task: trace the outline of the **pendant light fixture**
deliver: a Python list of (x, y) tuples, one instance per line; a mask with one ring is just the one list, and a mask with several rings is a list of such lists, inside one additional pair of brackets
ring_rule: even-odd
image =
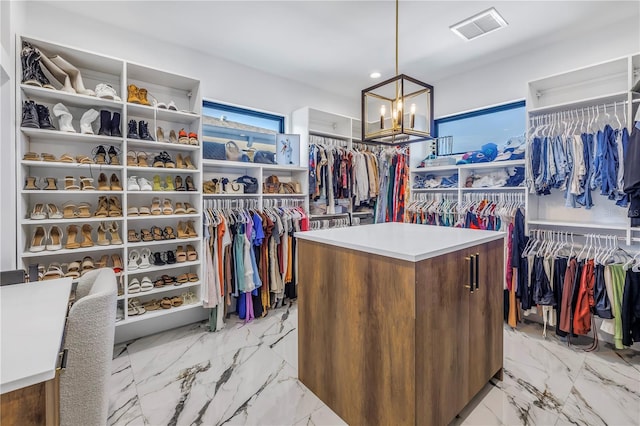
[(399, 29), (398, 31), (399, 0), (396, 0), (395, 45), (395, 68), (396, 76), (366, 89), (362, 90), (361, 105), (362, 117), (362, 138), (364, 142), (372, 142), (384, 145), (394, 145), (410, 143), (433, 139), (434, 122), (433, 117), (433, 86), (427, 84), (403, 74), (399, 74), (398, 59)]

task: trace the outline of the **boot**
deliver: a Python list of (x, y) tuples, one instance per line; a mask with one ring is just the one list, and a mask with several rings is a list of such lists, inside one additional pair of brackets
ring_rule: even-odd
[(21, 127), (30, 128), (40, 128), (38, 120), (38, 114), (36, 106), (34, 101), (25, 101), (23, 105), (22, 114), (22, 118)]
[(56, 90), (54, 86), (50, 82), (43, 72), (41, 66), (41, 57), (43, 56), (40, 51), (36, 48), (34, 48), (36, 54), (35, 58), (33, 62), (33, 67), (36, 75), (38, 79), (42, 86), (42, 87), (54, 90)]
[(32, 85), (41, 87), (42, 86), (38, 78), (32, 65), (34, 60), (34, 56), (37, 55), (34, 49), (28, 43), (24, 42), (21, 52), (22, 76), (22, 84)]
[(131, 84), (129, 85), (128, 86), (128, 95), (127, 102), (140, 104), (140, 98), (139, 100), (138, 89), (136, 85)]
[(139, 88), (138, 91), (138, 96), (139, 102), (143, 105), (151, 106), (150, 105), (150, 103), (147, 98), (147, 89), (141, 88)]
[(137, 122), (134, 120), (130, 120), (128, 124), (128, 131), (127, 138), (132, 139), (140, 139), (137, 132)]
[(76, 92), (80, 94), (91, 96), (95, 96), (95, 94), (92, 90), (86, 89), (83, 83), (82, 77), (79, 70), (63, 58), (57, 55), (48, 58), (70, 77), (71, 83)]
[(45, 105), (36, 104), (37, 114), (38, 115), (39, 127), (42, 129), (56, 130), (55, 126), (52, 124), (48, 107), (44, 106)]
[(110, 111), (105, 110), (101, 110), (100, 113), (100, 128), (98, 134), (99, 135), (111, 136), (112, 134), (111, 123), (111, 115)]
[(122, 134), (120, 128), (121, 115), (117, 112), (114, 112), (111, 121), (111, 136), (116, 137), (122, 137)]
[(93, 121), (95, 121), (99, 115), (97, 111), (93, 109), (89, 109), (89, 110), (85, 112), (82, 116), (80, 120), (80, 132), (83, 134), (94, 134), (92, 126)]
[(153, 137), (149, 134), (148, 127), (148, 123), (145, 122), (141, 120), (139, 123), (139, 135), (142, 140), (154, 141)]
[[(53, 108), (53, 113), (58, 119), (59, 126), (61, 131), (68, 132), (72, 132), (76, 133), (76, 131), (72, 124), (73, 115), (69, 111), (66, 106), (61, 103), (57, 103)], [(40, 116), (40, 105), (38, 105), (38, 110), (40, 119), (42, 119)], [(40, 127), (44, 128), (41, 120)], [(48, 116), (48, 110), (47, 113)]]
[(45, 55), (38, 51), (40, 54), (40, 62), (55, 79), (62, 84), (63, 87), (59, 90), (69, 93), (76, 93), (75, 89), (72, 87), (69, 75), (62, 70)]

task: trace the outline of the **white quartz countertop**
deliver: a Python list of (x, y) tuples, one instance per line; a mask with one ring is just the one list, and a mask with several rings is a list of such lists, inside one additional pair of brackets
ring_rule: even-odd
[(351, 227), (301, 232), (294, 234), (297, 238), (394, 258), (415, 262), (492, 241), (501, 239), (505, 237), (505, 233), (501, 232), (424, 225), (420, 224), (396, 223), (383, 223), (379, 224), (365, 225)]
[(1, 286), (0, 291), (0, 330), (1, 334), (0, 361), (0, 393), (5, 393), (54, 378), (57, 362), (63, 334), (68, 303), (72, 282), (71, 278), (56, 279), (56, 280)]

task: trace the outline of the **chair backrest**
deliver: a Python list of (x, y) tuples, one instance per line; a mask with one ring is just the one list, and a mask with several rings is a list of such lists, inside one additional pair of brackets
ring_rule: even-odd
[(26, 282), (26, 272), (22, 269), (17, 269), (19, 270), (14, 270), (0, 271), (0, 286), (8, 285), (17, 284)]
[(117, 279), (112, 269), (104, 268), (87, 273), (79, 279), (76, 291), (76, 300), (69, 312), (64, 348), (68, 349), (67, 366), (60, 376), (60, 419), (62, 425), (103, 425), (107, 423), (109, 393), (108, 385), (111, 374), (111, 363), (113, 351), (117, 297)]

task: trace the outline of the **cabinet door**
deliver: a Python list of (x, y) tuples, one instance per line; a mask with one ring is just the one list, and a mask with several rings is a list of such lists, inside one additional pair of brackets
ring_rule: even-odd
[(473, 293), (469, 293), (469, 372), (468, 390), (470, 399), (481, 390), (491, 377), (502, 367), (503, 347), (503, 278), (504, 252), (503, 239), (475, 247), (469, 253), (478, 255), (476, 263), (479, 267), (477, 275), (478, 287)]
[(469, 284), (469, 273), (468, 264), (465, 260), (466, 251), (459, 251), (418, 262), (416, 275), (416, 424), (435, 425), (448, 424), (463, 408), (467, 402), (469, 354), (470, 350), (468, 343), (469, 335), (469, 289), (464, 286)]

